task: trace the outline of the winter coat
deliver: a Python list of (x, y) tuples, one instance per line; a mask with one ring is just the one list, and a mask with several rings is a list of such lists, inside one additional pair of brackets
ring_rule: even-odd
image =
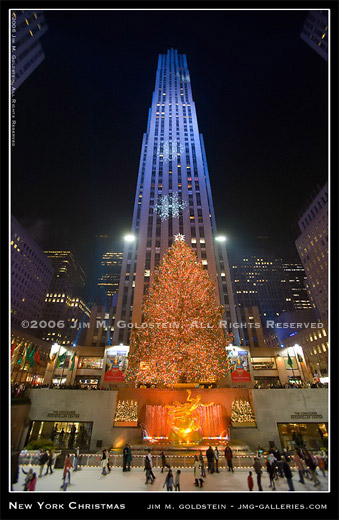
[(151, 470), (151, 466), (150, 461), (147, 455), (145, 458), (145, 470)]
[(132, 461), (132, 457), (131, 450), (132, 449), (128, 448), (127, 453), (127, 462), (131, 462)]
[(214, 460), (214, 453), (212, 449), (210, 447), (206, 452), (206, 456), (208, 460)]
[(274, 474), (274, 467), (270, 462), (268, 459), (266, 462), (266, 466), (268, 474), (271, 476), (275, 475)]
[(282, 468), (284, 472), (285, 476), (287, 479), (291, 479), (292, 477), (292, 473), (289, 464), (285, 461), (284, 460)]
[(37, 480), (37, 477), (33, 478), (35, 479), (31, 479), (27, 485), (27, 490), (30, 491), (35, 491), (36, 484)]
[(194, 465), (194, 474), (197, 475), (200, 467), (200, 463), (199, 460), (195, 460)]
[(63, 477), (65, 477), (67, 473), (70, 469), (71, 468), (73, 468), (73, 466), (69, 457), (66, 457), (65, 462), (63, 474)]
[(303, 467), (302, 460), (299, 456), (300, 455), (294, 455), (293, 458), (297, 468), (299, 471), (303, 471)]
[(259, 460), (256, 460), (253, 465), (253, 467), (257, 475), (263, 474), (262, 473), (261, 464)]
[(254, 484), (253, 479), (251, 475), (249, 475), (247, 479), (248, 483), (248, 486), (249, 490), (253, 490)]
[(45, 451), (44, 453), (42, 453), (40, 457), (39, 462), (40, 465), (44, 465), (48, 460), (48, 455)]
[(230, 447), (226, 447), (228, 448), (225, 448), (225, 456), (227, 460), (231, 460), (233, 457), (232, 449)]
[(217, 461), (219, 460), (219, 454), (218, 450), (214, 450), (214, 456)]
[(165, 480), (163, 487), (165, 487), (165, 485), (168, 487), (172, 487), (173, 485), (173, 475), (169, 474), (168, 474)]
[(181, 474), (180, 473), (176, 473), (175, 476), (174, 483), (176, 486), (180, 484), (180, 478)]

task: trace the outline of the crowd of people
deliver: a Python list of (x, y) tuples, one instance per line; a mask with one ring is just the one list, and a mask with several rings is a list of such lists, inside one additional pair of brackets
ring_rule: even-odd
[[(305, 447), (297, 447), (292, 455), (284, 449), (281, 453), (278, 448), (271, 448), (267, 456), (264, 456), (262, 448), (258, 445), (257, 454), (254, 460), (253, 468), (256, 473), (258, 490), (263, 491), (261, 480), (263, 472), (263, 468), (266, 468), (270, 482), (269, 486), (273, 491), (276, 490), (276, 481), (280, 479), (286, 479), (290, 491), (294, 491), (293, 475), (290, 466), (293, 462), (299, 474), (299, 483), (305, 484), (305, 478), (313, 482), (314, 487), (318, 487), (320, 483), (317, 472), (317, 467), (320, 469), (324, 477), (326, 476), (325, 470), (327, 467), (327, 453), (322, 449), (317, 457)], [(248, 487), (251, 492), (254, 486), (251, 470), (248, 476)]]
[(296, 388), (300, 389), (317, 388), (328, 388), (328, 383), (315, 382), (311, 383), (301, 382), (290, 382), (283, 385), (279, 381), (274, 383), (256, 381), (254, 385), (254, 389), (283, 389)]

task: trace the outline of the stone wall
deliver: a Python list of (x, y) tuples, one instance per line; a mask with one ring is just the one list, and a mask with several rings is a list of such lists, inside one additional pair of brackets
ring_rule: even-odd
[[(281, 449), (281, 446), (277, 423), (310, 422), (328, 422), (328, 389), (310, 389), (252, 389), (252, 395), (257, 424), (257, 428), (253, 429), (239, 428), (232, 428), (231, 437), (245, 442), (252, 450), (256, 449), (258, 443), (265, 447), (269, 445), (269, 441), (274, 441), (277, 447)], [(322, 418), (293, 418), (296, 414), (304, 412), (314, 412)]]
[[(112, 442), (112, 438), (113, 426), (117, 395), (116, 391), (67, 390), (40, 389), (35, 389), (30, 391), (31, 407), (29, 415), (30, 420), (49, 421), (72, 421), (72, 418), (68, 419), (62, 416), (61, 412), (74, 412), (74, 421), (78, 422), (93, 422), (93, 426), (90, 450), (97, 450), (96, 444), (98, 440), (102, 440), (102, 448), (110, 446)], [(49, 417), (48, 414), (56, 415), (56, 417)]]

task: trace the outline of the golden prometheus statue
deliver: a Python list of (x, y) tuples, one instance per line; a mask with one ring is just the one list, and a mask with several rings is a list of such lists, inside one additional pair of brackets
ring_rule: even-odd
[(200, 442), (202, 439), (200, 419), (200, 415), (197, 409), (200, 406), (207, 407), (214, 404), (213, 402), (206, 404), (201, 403), (201, 397), (199, 394), (194, 398), (191, 397), (191, 390), (188, 389), (187, 401), (183, 403), (176, 401), (171, 405), (166, 405), (165, 407), (168, 411), (168, 416), (167, 421), (171, 428), (169, 439), (178, 442), (184, 442), (188, 443), (193, 442)]

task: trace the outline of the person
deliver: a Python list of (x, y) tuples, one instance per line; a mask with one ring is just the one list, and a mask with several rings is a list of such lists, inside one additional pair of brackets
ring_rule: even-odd
[(173, 476), (172, 471), (170, 468), (169, 470), (164, 483), (163, 486), (164, 488), (166, 484), (167, 490), (168, 491), (172, 491), (173, 489)]
[(167, 464), (166, 457), (163, 451), (162, 451), (160, 455), (161, 455), (162, 465), (161, 473), (163, 473), (165, 467), (169, 468), (170, 470), (170, 466), (171, 465)]
[(31, 480), (32, 480), (33, 476), (33, 470), (31, 467), (27, 472), (22, 468), (21, 468), (23, 473), (26, 475), (23, 486), (23, 491), (28, 491), (28, 485)]
[(200, 465), (199, 460), (197, 455), (195, 455), (194, 466), (194, 472), (195, 480), (194, 484), (195, 486), (199, 486), (198, 474), (199, 472)]
[(126, 467), (128, 454), (128, 444), (126, 444), (123, 449), (123, 472), (127, 471)]
[(149, 449), (148, 448), (148, 452), (146, 456), (148, 458), (150, 466), (150, 473), (154, 481), (155, 478), (156, 480), (156, 478), (153, 472), (153, 463), (151, 454), (151, 450)]
[(263, 454), (263, 448), (259, 445), (261, 444), (258, 444), (257, 449), (257, 458), (260, 459), (260, 458)]
[(205, 465), (203, 455), (201, 451), (199, 457), (199, 458), (201, 473), (201, 477), (204, 478), (206, 477)]
[(208, 463), (208, 473), (214, 473), (214, 462), (215, 458), (214, 456), (214, 452), (211, 446), (210, 445), (207, 451), (206, 450), (206, 455)]
[(314, 484), (315, 487), (321, 484), (317, 476), (316, 469), (316, 462), (314, 461), (312, 456), (311, 453), (307, 452), (306, 456), (305, 461), (308, 467), (311, 474), (311, 479), (313, 480)]
[(276, 448), (273, 452), (277, 462), (276, 463), (279, 476), (279, 477), (283, 478), (284, 476), (282, 467), (282, 463), (281, 456), (280, 452), (278, 448)]
[(174, 487), (175, 491), (180, 491), (180, 479), (181, 471), (179, 470), (177, 470), (175, 477), (174, 483)]
[(102, 474), (105, 475), (107, 474), (107, 471), (106, 471), (108, 459), (107, 458), (106, 449), (104, 449), (102, 453), (101, 461), (102, 469)]
[(53, 442), (54, 442), (57, 432), (57, 430), (55, 426), (54, 426), (51, 432), (51, 436), (50, 437), (52, 441)]
[(127, 444), (127, 460), (126, 458), (127, 471), (130, 471), (131, 468), (130, 467), (132, 459), (132, 455), (130, 446), (131, 445)]
[(302, 460), (300, 456), (299, 455), (298, 450), (295, 450), (294, 454), (293, 459), (298, 470), (299, 476), (299, 482), (303, 484), (305, 484), (304, 478), (303, 475), (304, 472)]
[(261, 465), (260, 461), (258, 457), (254, 457), (254, 462), (253, 467), (257, 476), (257, 481), (258, 489), (259, 491), (263, 491), (261, 483), (261, 479), (262, 475)]
[(271, 462), (269, 457), (267, 457), (266, 464), (266, 468), (269, 476), (270, 482), (269, 488), (270, 487), (272, 487), (272, 490), (276, 490), (275, 481), (275, 469)]
[(70, 469), (74, 467), (73, 466), (70, 459), (70, 455), (68, 454), (66, 454), (66, 455), (63, 472), (63, 479), (64, 481), (61, 487), (62, 488), (63, 488), (65, 492), (66, 489), (68, 484), (70, 484)]
[(149, 479), (151, 482), (151, 484), (153, 484), (154, 478), (152, 477), (151, 464), (149, 459), (148, 456), (145, 456), (144, 465), (144, 471), (146, 471), (146, 480), (145, 484), (148, 484)]
[(44, 466), (48, 460), (49, 455), (47, 450), (42, 449), (41, 452), (39, 459), (40, 470), (39, 474), (39, 478), (43, 477), (42, 476)]
[(247, 480), (249, 491), (253, 491), (254, 484), (252, 475), (252, 471), (249, 471), (249, 476), (248, 474)]
[(220, 473), (219, 468), (218, 470), (219, 456), (219, 452), (217, 447), (215, 447), (214, 453), (216, 469), (216, 473)]
[(78, 446), (75, 451), (74, 459), (73, 463), (74, 461), (74, 466), (73, 471), (78, 471), (78, 469), (79, 455), (80, 451)]
[(227, 445), (225, 449), (225, 456), (228, 467), (228, 471), (230, 471), (234, 472), (232, 458), (233, 460), (233, 453), (231, 448)]
[(289, 488), (290, 491), (294, 491), (294, 487), (292, 477), (292, 472), (288, 463), (285, 457), (285, 456), (282, 457), (283, 465), (283, 471), (287, 481)]
[(321, 470), (324, 477), (326, 477), (325, 470), (325, 466), (324, 459), (320, 456), (317, 457), (318, 465), (319, 469)]
[(31, 478), (27, 485), (27, 490), (30, 491), (35, 491), (35, 490), (37, 479), (36, 473), (33, 473)]
[(52, 467), (54, 460), (55, 456), (55, 452), (54, 449), (51, 449), (48, 455), (47, 466), (47, 467), (45, 475), (47, 475), (50, 469), (50, 473), (52, 474), (53, 472)]

